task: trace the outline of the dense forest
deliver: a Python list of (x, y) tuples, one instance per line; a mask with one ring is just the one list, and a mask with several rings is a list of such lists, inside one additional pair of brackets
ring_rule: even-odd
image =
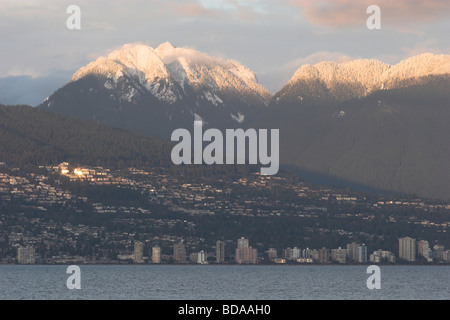
[(173, 173), (183, 178), (217, 175), (231, 175), (235, 173), (244, 173), (256, 170), (255, 166), (237, 165), (215, 166), (192, 165), (188, 166), (177, 166), (172, 164), (170, 154), (173, 144), (154, 137), (146, 136), (98, 123), (63, 115), (24, 105), (10, 106), (0, 105), (0, 162), (4, 162), (10, 166), (25, 169), (34, 168), (41, 165), (56, 165), (62, 162), (69, 162), (74, 165), (101, 166), (112, 169), (120, 169), (128, 167), (145, 168), (158, 168), (168, 169)]
[(170, 159), (170, 145), (158, 139), (127, 132), (119, 129), (114, 129), (108, 126), (70, 117), (23, 105), (17, 106), (8, 106), (0, 105), (0, 160), (12, 166), (23, 167), (33, 165), (44, 165), (57, 164), (64, 161), (79, 163), (84, 165), (103, 166), (114, 168), (118, 167), (147, 165), (152, 166), (168, 166)]
[[(284, 95), (275, 96), (269, 112), (262, 116), (256, 127), (265, 127), (280, 128), (280, 162), (294, 169), (303, 177), (313, 182), (331, 185), (345, 185), (368, 191), (376, 189), (388, 192), (397, 192), (438, 199), (448, 200), (450, 192), (449, 174), (450, 150), (448, 140), (450, 133), (450, 97), (448, 89), (450, 85), (450, 78), (446, 75), (416, 79), (421, 84), (391, 89), (378, 90), (362, 98), (356, 98), (340, 102), (341, 98), (336, 98), (324, 83), (301, 80), (285, 88)], [(321, 96), (310, 102), (308, 97)], [(342, 94), (352, 91), (341, 88)], [(302, 86), (302, 92), (297, 86)]]

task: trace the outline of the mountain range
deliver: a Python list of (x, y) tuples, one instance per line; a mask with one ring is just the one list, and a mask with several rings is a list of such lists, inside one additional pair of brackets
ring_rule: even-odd
[(275, 104), (285, 103), (292, 104), (334, 104), (352, 99), (364, 97), (374, 92), (382, 90), (390, 90), (424, 84), (425, 77), (450, 75), (450, 56), (425, 53), (402, 61), (392, 66), (377, 60), (360, 59), (343, 63), (327, 62), (322, 62), (315, 65), (304, 65), (298, 69), (290, 80), (273, 98)]
[(448, 199), (450, 194), (450, 128), (450, 55), (423, 54), (406, 59), (393, 66), (376, 60), (359, 59), (343, 63), (326, 62), (301, 66), (286, 85), (273, 96), (259, 84), (254, 73), (238, 62), (210, 56), (192, 49), (174, 47), (169, 43), (163, 43), (155, 49), (141, 44), (126, 45), (90, 63), (76, 72), (69, 82), (45, 100), (38, 108), (81, 118), (168, 140), (172, 131), (177, 128), (191, 128), (195, 119), (204, 121), (206, 126), (222, 129), (243, 127), (280, 129), (280, 164), (295, 170), (313, 182), (344, 185), (371, 190), (413, 194), (434, 198)]
[(49, 110), (104, 123), (113, 126), (168, 139), (175, 128), (191, 128), (194, 120), (201, 120), (210, 127), (221, 128), (234, 127), (238, 124), (242, 126), (250, 122), (267, 107), (271, 97), (270, 93), (258, 83), (254, 73), (236, 61), (217, 58), (188, 48), (175, 48), (167, 41), (155, 49), (141, 44), (128, 44), (104, 57), (100, 58), (77, 71), (69, 82), (44, 101), (40, 106)]
[(312, 181), (329, 184), (347, 185), (368, 190), (395, 192), (450, 199), (450, 142), (450, 55), (423, 54), (403, 61), (393, 67), (375, 60), (356, 60), (341, 64), (325, 62), (312, 66), (302, 66), (285, 86), (273, 97), (268, 112), (258, 120), (258, 126), (280, 127), (280, 162), (293, 168)]

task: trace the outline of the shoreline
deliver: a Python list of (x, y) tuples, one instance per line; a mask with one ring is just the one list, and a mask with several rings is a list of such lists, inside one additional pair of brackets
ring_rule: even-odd
[(72, 265), (87, 266), (120, 266), (141, 267), (145, 266), (149, 267), (156, 266), (181, 266), (204, 267), (224, 266), (235, 267), (265, 267), (269, 266), (282, 267), (305, 267), (309, 266), (320, 267), (326, 266), (331, 267), (342, 267), (346, 266), (357, 267), (361, 267), (375, 265), (385, 267), (408, 266), (412, 267), (435, 266), (445, 266), (450, 267), (450, 264), (441, 263), (425, 264), (379, 264), (375, 263), (371, 264), (370, 263), (364, 264), (316, 264), (312, 263), (308, 264), (241, 264), (174, 264), (125, 264), (103, 263), (80, 263), (74, 262), (72, 263), (64, 263), (42, 264), (0, 264), (0, 268), (2, 266), (68, 266)]

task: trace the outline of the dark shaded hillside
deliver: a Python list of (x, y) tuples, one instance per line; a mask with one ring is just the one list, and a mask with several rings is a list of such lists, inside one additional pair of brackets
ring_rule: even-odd
[[(265, 111), (266, 107), (242, 103), (234, 92), (226, 92), (227, 96), (223, 98), (229, 107), (217, 107), (209, 105), (206, 100), (203, 104), (198, 103), (198, 99), (204, 99), (190, 87), (184, 87), (187, 94), (182, 101), (178, 101), (172, 104), (163, 103), (141, 89), (138, 103), (120, 100), (120, 93), (112, 92), (104, 87), (104, 83), (108, 79), (102, 76), (87, 75), (81, 79), (71, 82), (60, 88), (51, 96), (51, 101), (40, 104), (37, 108), (57, 113), (100, 123), (117, 128), (123, 129), (137, 133), (169, 140), (172, 132), (178, 128), (185, 128), (191, 131), (197, 113), (202, 115), (205, 127), (220, 128), (246, 127), (244, 123), (239, 123), (231, 118), (230, 114), (237, 115), (243, 113), (247, 121), (253, 121), (261, 111)], [(173, 85), (178, 88), (178, 84)]]
[[(403, 88), (377, 91), (366, 97), (333, 104), (329, 101), (324, 105), (319, 103), (314, 105), (300, 102), (295, 103), (288, 96), (283, 103), (273, 100), (270, 108), (271, 112), (263, 117), (257, 127), (280, 128), (280, 162), (301, 172), (303, 176), (310, 175), (312, 182), (329, 183), (337, 183), (345, 185), (365, 186), (372, 189), (411, 194), (446, 200), (450, 198), (450, 96), (449, 92), (450, 80), (448, 76), (434, 76), (421, 79), (422, 84)], [(314, 177), (320, 177), (320, 181), (315, 181)]]
[[(194, 50), (183, 48), (176, 48), (167, 42), (155, 49), (141, 44), (127, 44), (105, 56), (101, 57), (78, 70), (66, 84), (58, 89), (38, 106), (46, 110), (101, 123), (139, 133), (170, 140), (171, 132), (178, 128), (192, 129), (194, 120), (202, 120), (206, 126), (220, 129), (241, 127), (246, 125), (267, 109), (271, 94), (259, 84), (253, 72), (236, 61), (215, 58)], [(202, 56), (204, 59), (193, 58)]]
[(41, 109), (28, 106), (8, 106), (0, 105), (0, 160), (14, 166), (41, 165), (55, 164), (65, 161), (74, 162), (89, 165), (101, 165), (113, 168), (124, 166), (169, 166), (170, 152), (171, 145), (156, 138), (143, 136), (118, 129), (114, 129), (107, 126), (46, 111)]
[(112, 169), (131, 167), (151, 168), (158, 167), (164, 169), (169, 169), (171, 173), (176, 174), (181, 181), (195, 177), (200, 177), (220, 175), (224, 177), (231, 177), (236, 173), (250, 173), (260, 169), (254, 166), (246, 165), (184, 165), (177, 166), (173, 164), (170, 155), (173, 144), (154, 137), (146, 136), (96, 123), (51, 112), (41, 109), (23, 105), (17, 106), (8, 106), (0, 105), (0, 162), (5, 162), (10, 166), (22, 168), (40, 165), (53, 165), (65, 162), (82, 165), (101, 166)]

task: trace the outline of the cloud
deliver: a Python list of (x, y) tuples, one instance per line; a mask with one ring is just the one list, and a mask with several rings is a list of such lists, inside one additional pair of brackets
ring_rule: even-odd
[(328, 61), (340, 63), (347, 62), (355, 59), (345, 54), (339, 52), (319, 51), (304, 57), (299, 58), (293, 61), (287, 63), (284, 67), (285, 69), (300, 68), (302, 65), (309, 64), (313, 65), (324, 61)]
[(89, 21), (83, 25), (83, 30), (102, 30), (106, 31), (115, 30), (116, 28), (112, 25), (110, 23), (99, 21)]
[(258, 0), (219, 0), (215, 1), (207, 0), (166, 0), (167, 6), (176, 14), (184, 18), (193, 18), (211, 20), (233, 21), (248, 22), (255, 22), (266, 17), (274, 14), (286, 7), (276, 1)]
[[(260, 82), (273, 92), (280, 88), (303, 63), (313, 64), (324, 60), (339, 61), (347, 56), (366, 58), (376, 58), (392, 64), (413, 54), (427, 51), (449, 53), (448, 39), (449, 17), (448, 1), (439, 0), (391, 0), (357, 0), (320, 0), (316, 1), (296, 0), (129, 0), (78, 0), (74, 2), (70, 0), (0, 0), (0, 62), (0, 77), (28, 75), (33, 78), (49, 76), (55, 70), (76, 70), (99, 57), (103, 56), (127, 43), (143, 42), (155, 48), (166, 40), (178, 47), (193, 48), (209, 55), (240, 61), (256, 73)], [(366, 9), (369, 4), (378, 4), (381, 8), (382, 30), (368, 33), (364, 23), (368, 16)], [(81, 7), (81, 30), (69, 31), (66, 26), (66, 7), (74, 3)], [(11, 82), (19, 86), (23, 83), (39, 84), (26, 77), (22, 83), (11, 78)], [(383, 28), (393, 24), (395, 29)], [(0, 94), (4, 94), (3, 85), (0, 89)], [(419, 26), (413, 29), (411, 23)]]
[(184, 17), (192, 17), (207, 16), (209, 12), (213, 10), (209, 10), (204, 7), (198, 2), (188, 2), (168, 1), (168, 6), (175, 12), (180, 15)]
[(439, 40), (435, 38), (430, 38), (423, 41), (416, 42), (413, 47), (407, 47), (399, 48), (404, 52), (403, 56), (407, 58), (425, 53), (444, 54), (448, 54), (450, 51), (450, 44), (442, 45), (444, 46), (439, 47)]
[(381, 14), (382, 26), (387, 26), (399, 28), (406, 27), (412, 27), (418, 24), (434, 22), (450, 17), (450, 6), (448, 0), (379, 0), (375, 1), (371, 0), (325, 0), (321, 1), (301, 0), (288, 0), (288, 5), (295, 7), (301, 8), (301, 14), (305, 17), (312, 23), (316, 25), (328, 27), (345, 27), (364, 26), (369, 15), (366, 12), (367, 7), (374, 4), (378, 5), (381, 10)]
[(207, 64), (214, 63), (224, 64), (232, 62), (230, 60), (226, 60), (220, 57), (214, 57), (210, 56), (191, 47), (183, 46), (185, 47), (174, 47), (169, 43), (167, 42), (161, 45), (164, 48), (158, 47), (156, 50), (160, 56), (164, 63), (168, 64), (181, 57), (185, 58), (188, 61), (195, 63), (205, 63)]

